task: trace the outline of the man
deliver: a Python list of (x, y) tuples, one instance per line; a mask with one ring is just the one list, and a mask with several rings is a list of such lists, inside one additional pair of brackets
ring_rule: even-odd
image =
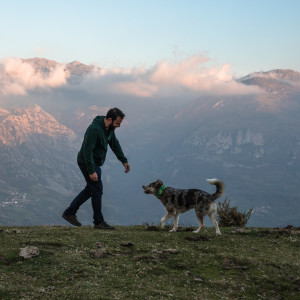
[(97, 116), (92, 123), (87, 129), (85, 133), (82, 145), (77, 157), (77, 162), (86, 182), (86, 186), (75, 198), (70, 205), (64, 212), (62, 216), (68, 222), (76, 226), (81, 226), (81, 223), (77, 220), (76, 213), (81, 205), (91, 197), (93, 211), (94, 225), (94, 229), (115, 229), (115, 227), (108, 225), (104, 220), (102, 213), (102, 200), (103, 188), (101, 178), (101, 167), (104, 163), (106, 156), (108, 144), (116, 156), (123, 164), (125, 168), (125, 173), (130, 172), (130, 166), (115, 135), (115, 129), (121, 126), (122, 121), (125, 115), (122, 111), (117, 108), (112, 108), (107, 112), (106, 116)]

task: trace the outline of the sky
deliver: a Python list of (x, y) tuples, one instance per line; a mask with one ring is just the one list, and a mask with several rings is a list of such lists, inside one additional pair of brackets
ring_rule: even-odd
[(67, 63), (76, 60), (86, 64), (95, 64), (102, 68), (151, 68), (163, 62), (173, 63), (184, 61), (192, 57), (200, 56), (206, 58), (205, 64), (209, 67), (230, 67), (230, 71), (234, 77), (240, 77), (255, 72), (282, 68), (300, 71), (300, 41), (299, 37), (300, 27), (300, 0), (253, 0), (249, 1), (221, 0), (112, 0), (108, 1), (96, 0), (0, 0), (0, 42), (0, 60), (11, 57), (20, 58), (42, 57), (62, 63)]

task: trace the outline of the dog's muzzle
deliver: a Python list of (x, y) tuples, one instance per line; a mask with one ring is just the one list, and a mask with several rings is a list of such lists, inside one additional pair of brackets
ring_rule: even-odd
[(150, 194), (151, 193), (148, 189), (147, 191), (147, 186), (142, 186), (143, 190), (144, 188), (144, 193), (146, 194)]

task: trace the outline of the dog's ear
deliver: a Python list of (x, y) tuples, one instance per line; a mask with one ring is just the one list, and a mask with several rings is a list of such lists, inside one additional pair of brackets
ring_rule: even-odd
[(156, 183), (159, 184), (163, 185), (162, 184), (164, 183), (159, 179), (157, 179)]

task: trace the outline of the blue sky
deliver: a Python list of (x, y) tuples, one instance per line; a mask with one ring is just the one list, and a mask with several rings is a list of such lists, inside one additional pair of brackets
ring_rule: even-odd
[(216, 65), (230, 64), (233, 75), (242, 76), (258, 71), (267, 71), (278, 68), (293, 69), (300, 72), (300, 41), (299, 37), (300, 27), (300, 1), (294, 0), (227, 1), (177, 0), (111, 0), (107, 1), (77, 0), (0, 0), (0, 42), (0, 59), (10, 57), (29, 58), (38, 56), (62, 62), (69, 62), (76, 60), (86, 64), (94, 64), (107, 68), (118, 67), (131, 68), (144, 66), (151, 67), (161, 61), (170, 61), (181, 60), (193, 55), (200, 54), (211, 59), (207, 64)]

